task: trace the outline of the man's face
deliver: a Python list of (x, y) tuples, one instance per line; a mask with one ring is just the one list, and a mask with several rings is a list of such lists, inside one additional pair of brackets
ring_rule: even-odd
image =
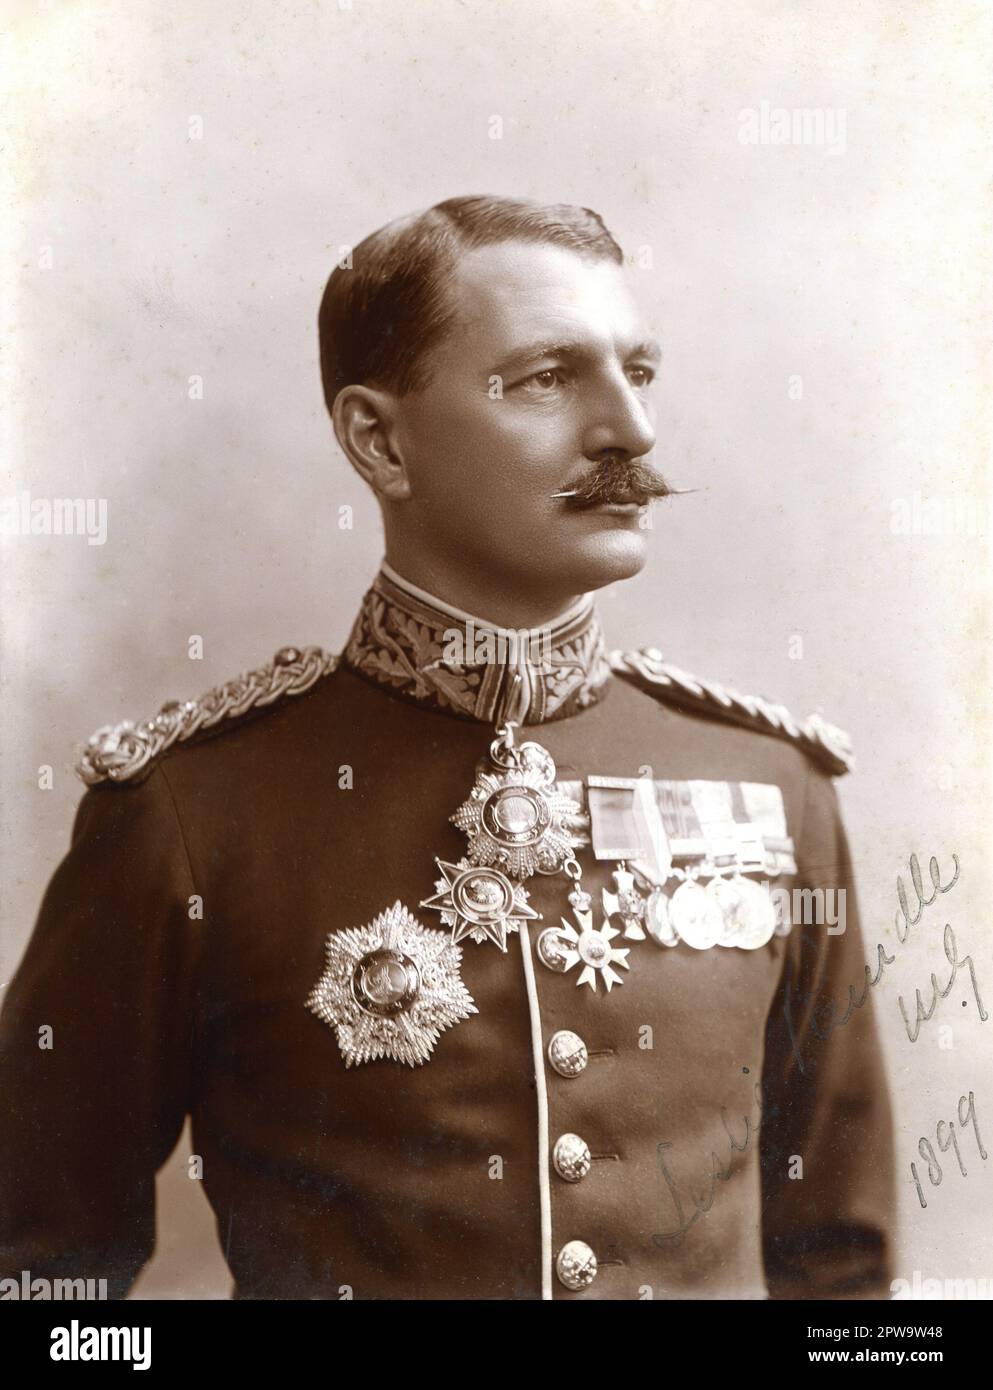
[(454, 557), (495, 584), (522, 592), (576, 594), (633, 575), (643, 566), (646, 534), (637, 502), (582, 508), (552, 496), (589, 477), (604, 460), (618, 468), (623, 460), (648, 462), (655, 442), (652, 385), (659, 353), (640, 319), (621, 267), (612, 262), (590, 259), (556, 246), (515, 241), (476, 249), (461, 257), (449, 289), (456, 312), (455, 324), (428, 356), (429, 385), (398, 402), (395, 421), (412, 495), (395, 509), (395, 523), (407, 540)]

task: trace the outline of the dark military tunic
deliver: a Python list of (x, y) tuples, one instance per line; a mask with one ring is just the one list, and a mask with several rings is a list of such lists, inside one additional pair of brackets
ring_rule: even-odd
[[(167, 750), (125, 766), (144, 733), (104, 740), (83, 766), (91, 783), (0, 1020), (4, 1102), (0, 1276), (107, 1277), (112, 1297), (124, 1296), (154, 1248), (154, 1175), (173, 1150), (187, 1114), (237, 1298), (338, 1299), (346, 1285), (356, 1298), (604, 1299), (887, 1297), (893, 1202), (891, 1120), (870, 999), (838, 1021), (865, 990), (864, 950), (833, 782), (814, 741), (765, 732), (755, 707), (736, 724), (721, 700), (687, 699), (687, 688), (629, 679), (608, 664), (593, 602), (578, 605), (553, 631), (551, 661), (454, 662), (444, 644), (461, 616), (385, 573), (366, 597), (345, 652), (269, 705), (231, 692), (165, 718)], [(463, 940), (461, 975), (478, 1011), (442, 1033), (427, 1063), (412, 1067), (385, 1058), (347, 1068), (334, 1031), (305, 1004), (324, 968), (327, 934), (364, 925), (399, 899), (427, 929), (448, 930), (421, 902), (435, 892), (436, 857), (455, 863), (466, 853), (466, 836), (448, 819), (466, 798), (498, 718), (517, 717), (549, 751), (564, 782), (600, 775), (771, 784), (780, 788), (798, 869), (783, 885), (846, 891), (846, 932), (799, 924), (756, 951), (627, 941), (629, 969), (609, 993), (544, 967), (534, 948), (539, 930), (569, 914), (562, 874), (528, 879), (531, 906), (543, 916), (508, 937), (508, 950)], [(596, 1275), (572, 1289), (556, 1275), (558, 1253), (578, 1241), (596, 1254)], [(584, 1176), (566, 1181), (552, 1161), (565, 1134), (584, 1140), (592, 1157)], [(577, 854), (596, 903), (614, 865)], [(554, 1057), (548, 1051), (555, 1034), (576, 1034)], [(53, 1029), (53, 1047), (38, 1046), (43, 1026)]]

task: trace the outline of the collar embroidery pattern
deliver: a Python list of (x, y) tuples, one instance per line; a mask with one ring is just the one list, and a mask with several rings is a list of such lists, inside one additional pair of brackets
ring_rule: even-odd
[(341, 660), (344, 665), (413, 702), (490, 724), (511, 718), (522, 724), (537, 724), (568, 717), (601, 699), (612, 674), (593, 597), (588, 595), (548, 628), (509, 632), (457, 610), (436, 608), (424, 592), (403, 586), (381, 570), (363, 600)]

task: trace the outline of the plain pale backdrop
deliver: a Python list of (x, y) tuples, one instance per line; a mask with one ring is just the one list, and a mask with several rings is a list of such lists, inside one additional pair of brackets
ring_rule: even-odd
[[(685, 668), (781, 700), (801, 715), (817, 708), (851, 732), (860, 763), (840, 787), (857, 866), (867, 953), (880, 941), (898, 958), (875, 993), (897, 1109), (901, 1278), (993, 1278), (993, 1169), (963, 1137), (967, 1178), (951, 1163), (922, 1211), (909, 1175), (918, 1145), (971, 1089), (988, 1150), (993, 1149), (992, 1021), (981, 1024), (970, 990), (954, 990), (910, 1044), (897, 1005), (947, 978), (941, 927), (950, 920), (991, 1010), (988, 643), (989, 272), (990, 5), (968, 1), (834, 0), (824, 3), (599, 0), (362, 0), (347, 3), (32, 1), (8, 10), (7, 233), (5, 480), (0, 494), (107, 499), (110, 531), (103, 547), (72, 536), (3, 537), (3, 928), (0, 986), (13, 974), (83, 789), (70, 772), (79, 743), (97, 724), (152, 714), (167, 697), (191, 697), (293, 643), (339, 648), (381, 553), (378, 510), (331, 440), (317, 369), (316, 305), (338, 251), (396, 215), (460, 193), (488, 192), (594, 206), (630, 254), (648, 246), (638, 286), (664, 340), (657, 461), (673, 483), (699, 491), (660, 507), (644, 574), (601, 595), (611, 645), (655, 644)], [(159, 1178), (159, 1250), (135, 1289), (138, 1297), (227, 1297), (230, 1285), (203, 1193), (187, 1178), (188, 1132)], [(761, 105), (845, 112), (845, 146), (741, 144), (741, 112)], [(898, 948), (893, 932), (897, 877), (913, 855), (961, 860), (961, 881)], [(893, 518), (918, 495), (978, 521), (933, 534), (894, 534)], [(341, 505), (354, 507), (354, 529), (337, 528)], [(203, 660), (187, 658), (190, 635), (203, 637)], [(54, 768), (53, 788), (38, 788), (43, 764)]]

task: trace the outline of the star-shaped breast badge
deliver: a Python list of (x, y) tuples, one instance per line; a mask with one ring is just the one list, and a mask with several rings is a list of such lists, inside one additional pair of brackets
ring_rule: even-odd
[(425, 928), (399, 900), (366, 926), (333, 932), (326, 938), (326, 967), (305, 1004), (334, 1030), (347, 1067), (382, 1058), (393, 1060), (414, 1067), (427, 1061), (441, 1033), (478, 1011), (460, 976), (461, 949), (444, 933)]
[(501, 872), (494, 868), (474, 865), (464, 858), (454, 865), (436, 858), (436, 864), (444, 877), (436, 881), (437, 894), (421, 902), (419, 906), (440, 912), (442, 921), (452, 928), (451, 941), (456, 944), (468, 936), (478, 943), (490, 940), (506, 953), (508, 932), (517, 931), (522, 921), (541, 917), (529, 904), (527, 891), (520, 885), (515, 885)]
[(573, 854), (576, 841), (564, 825), (565, 819), (579, 814), (581, 808), (575, 801), (555, 790), (545, 769), (520, 768), (504, 773), (480, 772), (469, 797), (450, 819), (469, 838), (468, 857), (473, 865), (495, 868), (513, 878), (524, 879), (538, 872), (548, 874), (558, 872)]

